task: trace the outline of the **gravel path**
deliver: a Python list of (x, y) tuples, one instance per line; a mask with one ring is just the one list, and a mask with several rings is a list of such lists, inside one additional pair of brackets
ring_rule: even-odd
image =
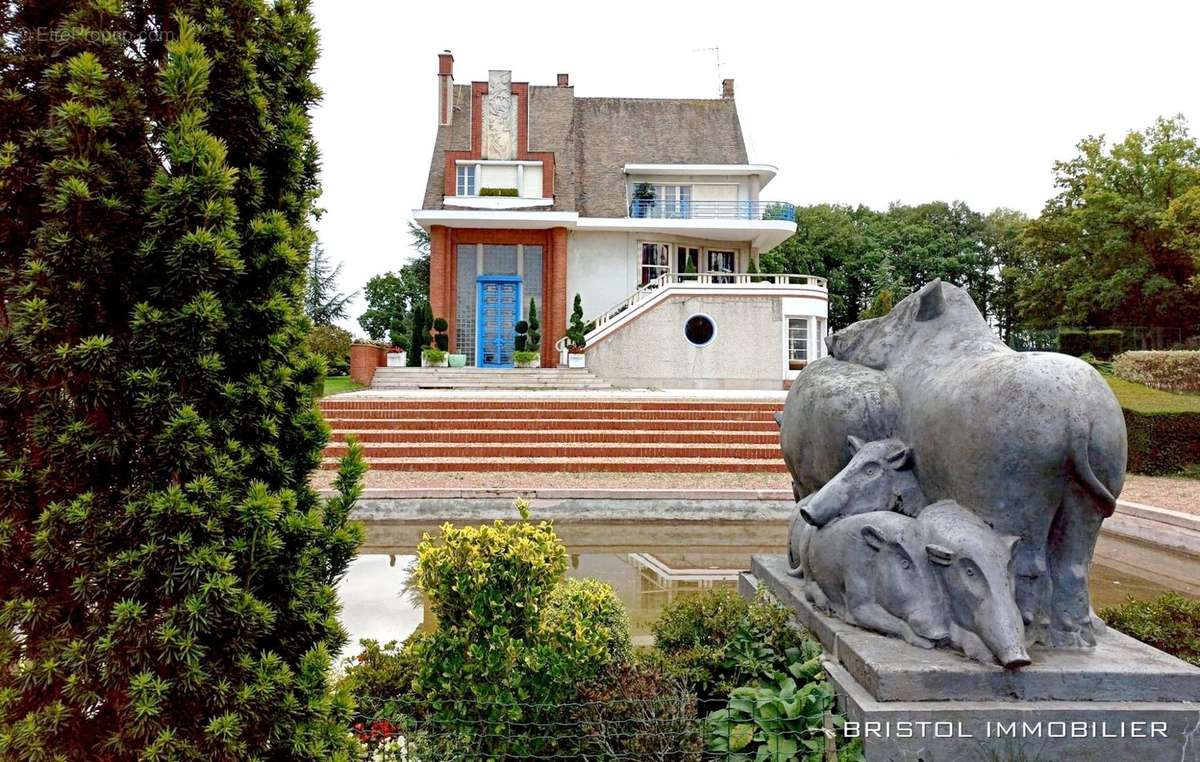
[(1121, 494), (1121, 499), (1166, 509), (1200, 515), (1200, 479), (1169, 477), (1154, 477), (1129, 474), (1126, 479), (1125, 486)]
[[(768, 474), (746, 473), (696, 473), (692, 474), (612, 473), (425, 472), (367, 471), (366, 487), (392, 489), (435, 488), (545, 489), (591, 488), (624, 489), (656, 488), (661, 489), (709, 489), (790, 490), (790, 476), (784, 473)], [(1130, 501), (1172, 510), (1200, 515), (1200, 479), (1144, 476), (1129, 474), (1120, 498)], [(313, 476), (313, 485), (318, 488), (330, 487), (336, 472), (331, 470), (320, 470)]]

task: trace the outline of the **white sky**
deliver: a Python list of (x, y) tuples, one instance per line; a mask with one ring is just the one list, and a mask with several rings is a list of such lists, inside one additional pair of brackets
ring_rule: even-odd
[[(962, 200), (981, 212), (1003, 205), (1035, 215), (1053, 191), (1051, 164), (1074, 155), (1074, 145), (1087, 134), (1104, 133), (1112, 139), (1149, 125), (1157, 115), (1185, 114), (1200, 131), (1200, 108), (1195, 37), (1200, 18), (1197, 2), (859, 2), (601, 2), (597, 0), (409, 2), (374, 0), (315, 0), (323, 51), (317, 75), (325, 97), (314, 118), (323, 163), (320, 237), (331, 259), (344, 262), (342, 289), (361, 289), (370, 276), (395, 269), (409, 256), (407, 223), (421, 202), (436, 128), (436, 53), (453, 50), (457, 83), (486, 79), (488, 69), (511, 69), (515, 81), (552, 85), (558, 72), (569, 72), (577, 96), (716, 97), (721, 77), (735, 77), (737, 103), (751, 161), (777, 165), (780, 174), (763, 192), (764, 198), (805, 204), (834, 202), (882, 207), (893, 201)], [(358, 336), (359, 298), (344, 325)], [(720, 76), (712, 53), (696, 49), (720, 48)]]

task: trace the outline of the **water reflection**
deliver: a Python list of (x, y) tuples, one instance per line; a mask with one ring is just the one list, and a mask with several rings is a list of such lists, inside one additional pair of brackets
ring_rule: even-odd
[[(650, 625), (667, 601), (715, 588), (735, 585), (738, 571), (748, 568), (751, 554), (782, 552), (779, 538), (787, 534), (783, 523), (713, 522), (558, 523), (556, 530), (571, 552), (568, 575), (601, 579), (613, 585), (630, 614), (631, 631), (636, 643), (649, 644)], [(410, 585), (415, 548), (424, 532), (437, 532), (437, 524), (401, 522), (375, 522), (367, 524), (367, 540), (339, 588), (343, 606), (343, 619), (354, 645), (359, 639), (402, 640), (422, 625), (432, 625), (418, 594)], [(1098, 543), (1092, 575), (1092, 602), (1097, 609), (1123, 601), (1128, 596), (1146, 600), (1172, 589), (1200, 598), (1200, 559), (1169, 553), (1106, 535)], [(347, 649), (356, 653), (356, 644)]]

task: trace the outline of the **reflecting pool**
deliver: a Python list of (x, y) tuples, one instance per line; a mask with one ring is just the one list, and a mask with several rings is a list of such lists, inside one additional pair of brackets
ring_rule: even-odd
[[(570, 552), (569, 576), (598, 578), (612, 584), (628, 610), (635, 644), (649, 644), (651, 624), (667, 601), (715, 588), (735, 585), (738, 572), (748, 568), (752, 554), (783, 552), (782, 539), (788, 530), (784, 522), (637, 522), (556, 523), (555, 530)], [(343, 620), (352, 638), (347, 654), (356, 653), (358, 639), (402, 640), (418, 628), (432, 624), (418, 593), (409, 586), (416, 545), (424, 532), (437, 532), (437, 523), (393, 522), (367, 522), (367, 539), (339, 589), (343, 605)], [(1175, 554), (1105, 534), (1097, 545), (1092, 574), (1092, 603), (1098, 609), (1118, 603), (1130, 596), (1140, 599), (1152, 598), (1171, 589), (1200, 598), (1200, 558)]]

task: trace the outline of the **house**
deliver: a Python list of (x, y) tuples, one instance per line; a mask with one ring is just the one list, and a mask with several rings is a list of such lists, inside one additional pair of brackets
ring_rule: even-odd
[(735, 101), (733, 80), (723, 81), (721, 98), (667, 99), (577, 97), (566, 73), (552, 87), (513, 81), (509, 71), (490, 71), (486, 81), (456, 84), (451, 53), (439, 55), (437, 132), (423, 205), (413, 217), (431, 236), (430, 299), (434, 314), (448, 320), (451, 352), (465, 354), (468, 366), (509, 367), (513, 364), (514, 328), (535, 302), (542, 326), (541, 365), (552, 368), (566, 359), (565, 335), (575, 295), (579, 295), (588, 325), (586, 367), (603, 379), (621, 386), (744, 388), (778, 388), (824, 350), (828, 294), (822, 277), (747, 273), (760, 254), (786, 240), (795, 231), (794, 206), (761, 195), (776, 174), (774, 166), (749, 163)]

